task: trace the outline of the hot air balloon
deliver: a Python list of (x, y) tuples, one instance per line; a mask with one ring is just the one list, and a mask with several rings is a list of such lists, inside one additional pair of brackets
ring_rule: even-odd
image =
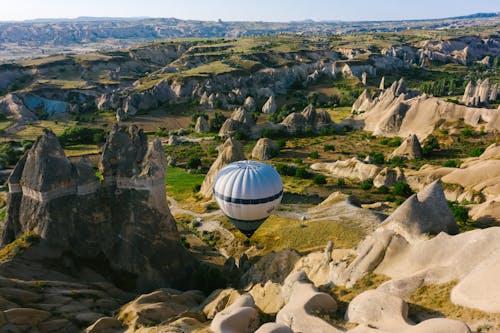
[(238, 229), (248, 237), (251, 237), (257, 228), (267, 219), (274, 209), (278, 208), (283, 196), (283, 184), (280, 176), (272, 166), (260, 162), (247, 160), (232, 163), (221, 169), (216, 176), (213, 187), (214, 196), (216, 201), (223, 212)]

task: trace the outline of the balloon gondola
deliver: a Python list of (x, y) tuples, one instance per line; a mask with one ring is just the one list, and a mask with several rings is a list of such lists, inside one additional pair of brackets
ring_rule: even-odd
[(232, 163), (221, 169), (215, 177), (213, 188), (214, 197), (217, 203), (223, 212), (236, 227), (249, 238), (280, 204), (283, 196), (283, 184), (280, 176), (272, 166), (260, 162), (247, 160)]

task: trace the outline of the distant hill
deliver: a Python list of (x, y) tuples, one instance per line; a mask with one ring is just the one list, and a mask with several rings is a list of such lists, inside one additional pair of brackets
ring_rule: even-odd
[(335, 21), (327, 22), (317, 22), (309, 20), (282, 23), (278, 22), (235, 22), (182, 20), (174, 18), (148, 18), (142, 17), (124, 18), (90, 17), (42, 19), (18, 22), (0, 22), (0, 61), (12, 60), (61, 53), (81, 52), (124, 48), (137, 44), (156, 40), (182, 38), (234, 38), (274, 34), (295, 34), (316, 35), (393, 32), (411, 29), (448, 29), (472, 27), (480, 25), (495, 26), (500, 25), (500, 17), (498, 13), (479, 13), (472, 15), (454, 18), (423, 20), (394, 21), (352, 22)]

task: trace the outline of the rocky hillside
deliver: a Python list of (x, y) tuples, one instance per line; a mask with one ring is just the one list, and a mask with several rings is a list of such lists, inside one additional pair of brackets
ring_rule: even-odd
[(146, 18), (99, 18), (85, 17), (72, 20), (39, 20), (20, 22), (0, 22), (0, 60), (22, 58), (64, 52), (71, 52), (84, 50), (91, 51), (99, 49), (120, 48), (143, 42), (171, 38), (184, 38), (188, 37), (205, 38), (233, 38), (249, 36), (287, 33), (326, 34), (399, 31), (409, 29), (438, 29), (463, 27), (479, 25), (491, 25), (498, 24), (498, 14), (492, 13), (437, 20), (375, 22), (300, 22), (280, 23), (258, 22), (220, 22), (186, 21), (173, 18), (150, 19)]

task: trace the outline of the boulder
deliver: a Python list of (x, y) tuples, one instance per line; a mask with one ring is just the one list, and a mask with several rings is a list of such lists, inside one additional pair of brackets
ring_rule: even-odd
[(203, 298), (202, 292), (193, 291), (183, 292), (158, 290), (151, 293), (142, 295), (122, 307), (117, 317), (125, 325), (134, 328), (140, 326), (148, 326), (155, 325), (168, 320), (186, 311), (199, 305)]
[(288, 290), (289, 296), (287, 304), (279, 311), (276, 317), (276, 323), (290, 327), (295, 332), (337, 333), (342, 332), (320, 318), (313, 315), (313, 313), (332, 314), (336, 312), (337, 308), (337, 304), (331, 296), (325, 293), (319, 292), (311, 283), (307, 281), (307, 278), (303, 272), (296, 272), (287, 277), (283, 288)]
[(293, 333), (293, 331), (287, 326), (276, 323), (267, 323), (263, 325), (254, 333)]
[(408, 136), (396, 150), (390, 154), (389, 159), (391, 159), (397, 156), (405, 158), (409, 160), (421, 158), (422, 156), (422, 148), (418, 139), (416, 135), (413, 134)]
[(275, 112), (276, 112), (277, 108), (274, 95), (271, 95), (267, 101), (262, 108), (262, 113), (267, 114), (271, 114)]
[(314, 127), (316, 125), (317, 119), (317, 114), (315, 106), (311, 104), (309, 104), (302, 112), (301, 114), (303, 115), (306, 121), (309, 125)]
[(8, 323), (19, 325), (36, 325), (50, 318), (51, 316), (50, 312), (45, 311), (31, 308), (13, 308), (3, 312)]
[(207, 319), (213, 319), (216, 314), (220, 312), (233, 303), (242, 295), (236, 290), (231, 288), (229, 289), (219, 289), (212, 292), (205, 300), (200, 306)]
[(408, 314), (408, 305), (401, 298), (394, 296), (375, 290), (369, 290), (362, 293), (356, 297), (350, 302), (345, 316), (347, 321), (354, 323), (366, 325), (372, 327), (376, 327), (382, 330), (400, 330), (408, 326), (407, 318)]
[(255, 284), (249, 292), (249, 293), (253, 298), (257, 307), (264, 313), (275, 314), (285, 305), (285, 301), (282, 294), (281, 285), (270, 281), (268, 281), (264, 284)]
[(243, 146), (240, 142), (232, 138), (228, 138), (223, 145), (219, 147), (219, 155), (210, 168), (201, 186), (200, 193), (205, 197), (209, 198), (213, 196), (213, 191), (212, 187), (215, 177), (220, 169), (229, 164), (238, 161), (245, 159)]
[(253, 299), (250, 295), (246, 294), (240, 297), (231, 305), (222, 311), (216, 314), (209, 328), (215, 333), (251, 333), (256, 331), (259, 326), (259, 317), (258, 313), (254, 308), (255, 305)]
[(255, 146), (252, 151), (252, 158), (262, 160), (268, 160), (276, 156), (279, 152), (279, 148), (276, 143), (272, 140), (267, 138), (262, 138), (257, 141), (257, 142)]

